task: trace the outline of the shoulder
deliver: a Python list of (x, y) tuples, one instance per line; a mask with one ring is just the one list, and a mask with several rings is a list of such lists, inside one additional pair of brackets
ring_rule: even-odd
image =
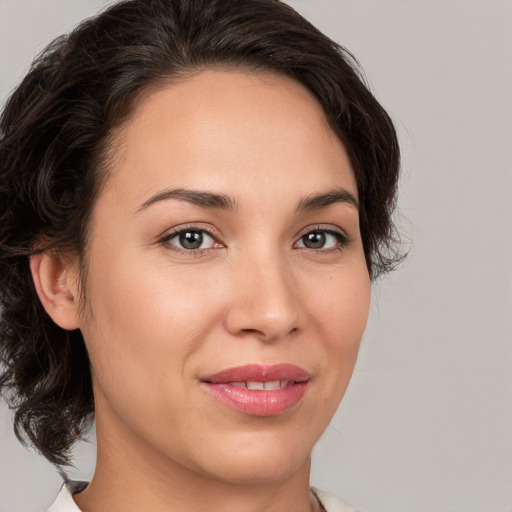
[(320, 490), (316, 488), (312, 488), (312, 490), (322, 505), (326, 512), (360, 512), (356, 510), (356, 509), (342, 501), (335, 496), (325, 491)]
[(87, 486), (87, 482), (73, 481), (68, 481), (63, 484), (56, 499), (46, 512), (80, 512), (80, 510), (74, 501), (72, 495), (83, 490)]

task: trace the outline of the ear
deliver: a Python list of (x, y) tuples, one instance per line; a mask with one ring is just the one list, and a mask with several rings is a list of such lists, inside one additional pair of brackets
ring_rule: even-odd
[(44, 308), (53, 321), (63, 329), (72, 330), (79, 327), (79, 294), (77, 265), (72, 258), (65, 259), (58, 253), (53, 250), (31, 256), (30, 267), (37, 294)]

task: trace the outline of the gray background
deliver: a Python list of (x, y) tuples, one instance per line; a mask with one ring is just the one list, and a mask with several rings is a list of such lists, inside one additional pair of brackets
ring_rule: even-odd
[[(512, 200), (511, 146), (512, 142), (512, 2), (508, 0), (411, 0), (291, 0), (291, 4), (359, 58), (377, 95), (397, 123), (404, 155), (399, 220), (410, 257), (402, 269), (375, 285), (371, 319), (348, 393), (314, 455), (313, 482), (369, 512), (512, 512)], [(105, 4), (99, 0), (0, 0), (0, 100), (4, 100), (44, 44)], [(52, 501), (61, 480), (49, 463), (18, 445), (10, 431), (9, 412), (0, 407), (0, 512), (39, 512)], [(94, 462), (94, 446), (80, 445), (75, 476), (90, 476)]]

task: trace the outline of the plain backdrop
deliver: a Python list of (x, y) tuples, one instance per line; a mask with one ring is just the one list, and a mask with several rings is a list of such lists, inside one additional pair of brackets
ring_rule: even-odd
[[(403, 154), (403, 170), (398, 217), (409, 258), (400, 270), (375, 284), (371, 318), (351, 385), (335, 418), (314, 452), (313, 483), (338, 495), (366, 512), (512, 512), (512, 147), (512, 2), (508, 0), (290, 0), (291, 4), (334, 39), (351, 50), (362, 63), (374, 92), (391, 114), (399, 131)], [(99, 0), (0, 0), (0, 99), (2, 103), (44, 45), (107, 3)], [(0, 512), (41, 512), (53, 499), (62, 481), (52, 466), (17, 443), (11, 432), (9, 412), (3, 405), (0, 409)], [(71, 473), (76, 478), (90, 478), (94, 464), (94, 444), (83, 444), (77, 448), (77, 469)]]

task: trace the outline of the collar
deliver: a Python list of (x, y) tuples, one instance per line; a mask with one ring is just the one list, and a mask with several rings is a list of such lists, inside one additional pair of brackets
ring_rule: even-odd
[[(69, 480), (64, 482), (55, 501), (47, 510), (47, 512), (81, 512), (73, 499), (72, 495), (84, 490), (88, 483), (83, 481), (73, 481)], [(355, 509), (343, 502), (333, 495), (313, 487), (311, 489), (326, 512), (357, 512)]]

